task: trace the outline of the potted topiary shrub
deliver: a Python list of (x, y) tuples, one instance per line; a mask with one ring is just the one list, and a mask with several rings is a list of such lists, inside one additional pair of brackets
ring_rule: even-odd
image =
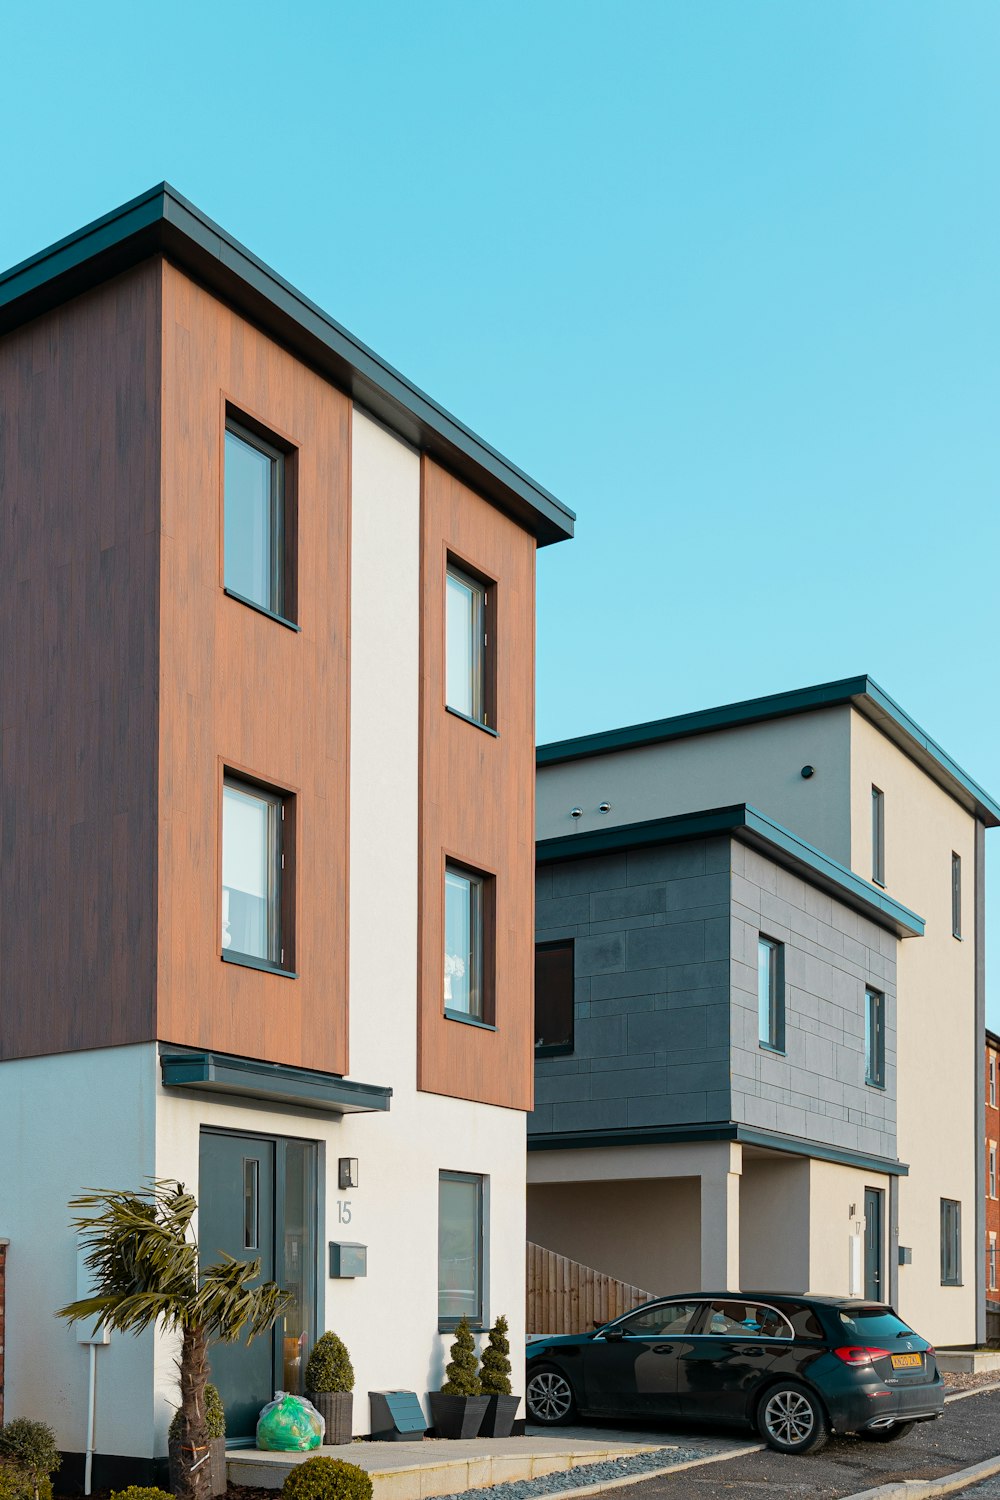
[[(225, 1495), (227, 1487), (227, 1478), (225, 1448), (225, 1414), (220, 1395), (214, 1384), (208, 1383), (205, 1388), (205, 1420), (209, 1452), (208, 1466), (212, 1496)], [(179, 1493), (183, 1480), (182, 1445), (183, 1439), (181, 1410), (177, 1410), (171, 1422), (168, 1432), (169, 1473), (171, 1490), (175, 1495)]]
[(511, 1435), (516, 1414), (521, 1398), (511, 1394), (511, 1365), (509, 1357), (508, 1323), (505, 1315), (499, 1315), (489, 1332), (487, 1348), (483, 1352), (480, 1375), (482, 1391), (488, 1398), (487, 1410), (480, 1428), (480, 1437), (507, 1437)]
[(326, 1456), (315, 1456), (294, 1467), (284, 1481), (281, 1493), (285, 1500), (372, 1500), (373, 1488), (371, 1477), (361, 1466)]
[(326, 1445), (348, 1444), (352, 1441), (354, 1372), (347, 1348), (335, 1333), (328, 1331), (319, 1338), (310, 1355), (305, 1372), (305, 1388), (307, 1397), (325, 1419), (326, 1427), (324, 1441)]
[(467, 1320), (464, 1316), (457, 1326), (451, 1351), (452, 1359), (446, 1367), (446, 1381), (439, 1392), (429, 1392), (429, 1398), (435, 1437), (451, 1439), (476, 1438), (488, 1404), (488, 1398), (482, 1394), (482, 1387), (477, 1371), (478, 1361), (473, 1336)]

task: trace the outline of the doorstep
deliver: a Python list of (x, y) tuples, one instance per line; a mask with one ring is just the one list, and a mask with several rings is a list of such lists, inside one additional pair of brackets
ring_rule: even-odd
[(226, 1457), (229, 1484), (278, 1490), (293, 1467), (311, 1457), (328, 1456), (356, 1464), (367, 1471), (373, 1480), (373, 1500), (423, 1500), (530, 1478), (678, 1444), (648, 1440), (648, 1434), (631, 1441), (613, 1441), (598, 1434), (588, 1438), (557, 1436), (532, 1436), (497, 1439), (450, 1440), (432, 1439), (408, 1442), (360, 1442), (336, 1446), (324, 1446), (305, 1454), (278, 1453), (251, 1449), (230, 1450)]
[(977, 1374), (994, 1371), (1000, 1371), (1000, 1350), (944, 1349), (938, 1348), (935, 1355), (938, 1368), (944, 1373), (968, 1373)]

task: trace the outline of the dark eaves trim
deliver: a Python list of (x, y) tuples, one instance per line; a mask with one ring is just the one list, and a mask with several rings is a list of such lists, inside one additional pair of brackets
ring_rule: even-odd
[(542, 546), (570, 538), (574, 528), (574, 513), (470, 430), (217, 225), (167, 183), (162, 183), (0, 275), (0, 335), (157, 254), (166, 256), (344, 390), (360, 405), (400, 436), (436, 460), (525, 527)]
[(898, 1160), (751, 1127), (734, 1122), (721, 1122), (715, 1124), (551, 1133), (529, 1133), (527, 1143), (528, 1152), (605, 1148), (624, 1146), (695, 1143), (726, 1141), (852, 1166), (892, 1176), (909, 1175), (909, 1165)]
[(869, 882), (746, 803), (542, 840), (536, 844), (536, 863), (542, 865), (632, 849), (722, 835), (730, 835), (758, 849), (779, 864), (902, 938), (924, 935), (925, 920)]
[(823, 708), (851, 704), (972, 813), (990, 827), (1000, 826), (1000, 804), (963, 770), (873, 679), (863, 675), (626, 727), (538, 746), (536, 757), (539, 768), (617, 751), (642, 747), (719, 730), (734, 728)]
[(391, 1088), (360, 1083), (320, 1071), (244, 1058), (208, 1051), (187, 1051), (174, 1049), (160, 1052), (161, 1081), (166, 1089), (186, 1089), (260, 1099), (273, 1103), (292, 1105), (324, 1113), (341, 1114), (390, 1110)]

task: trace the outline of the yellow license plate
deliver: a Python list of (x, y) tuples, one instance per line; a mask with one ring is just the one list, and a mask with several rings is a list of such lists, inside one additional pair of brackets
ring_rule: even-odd
[(922, 1356), (918, 1353), (905, 1353), (891, 1356), (892, 1369), (911, 1368), (919, 1368), (922, 1364)]

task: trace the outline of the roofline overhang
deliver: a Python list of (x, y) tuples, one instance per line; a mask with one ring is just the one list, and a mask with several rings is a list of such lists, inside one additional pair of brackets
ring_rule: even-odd
[(177, 192), (164, 182), (0, 274), (0, 335), (11, 330), (156, 255), (167, 258), (350, 395), (355, 402), (405, 440), (433, 458), (522, 525), (543, 546), (573, 537), (575, 514), (402, 375)]
[(775, 862), (901, 938), (924, 936), (925, 920), (858, 875), (749, 804), (735, 805), (541, 840), (536, 843), (536, 861), (542, 865), (649, 846), (727, 835), (761, 851)]
[(538, 746), (536, 758), (539, 768), (794, 715), (825, 708), (849, 704), (866, 717), (966, 809), (989, 827), (1000, 827), (1000, 804), (962, 769), (872, 678), (864, 675), (730, 704)]
[(316, 1113), (337, 1115), (389, 1111), (392, 1091), (390, 1087), (367, 1084), (311, 1069), (208, 1051), (164, 1047), (160, 1051), (161, 1080), (163, 1087), (170, 1090), (186, 1090), (260, 1100), (276, 1105), (292, 1106)]
[(614, 1148), (624, 1146), (694, 1144), (728, 1141), (787, 1155), (805, 1157), (858, 1167), (891, 1176), (909, 1176), (909, 1164), (895, 1159), (745, 1125), (738, 1122), (729, 1121), (704, 1124), (615, 1128), (558, 1132), (528, 1133), (527, 1144), (528, 1153)]

